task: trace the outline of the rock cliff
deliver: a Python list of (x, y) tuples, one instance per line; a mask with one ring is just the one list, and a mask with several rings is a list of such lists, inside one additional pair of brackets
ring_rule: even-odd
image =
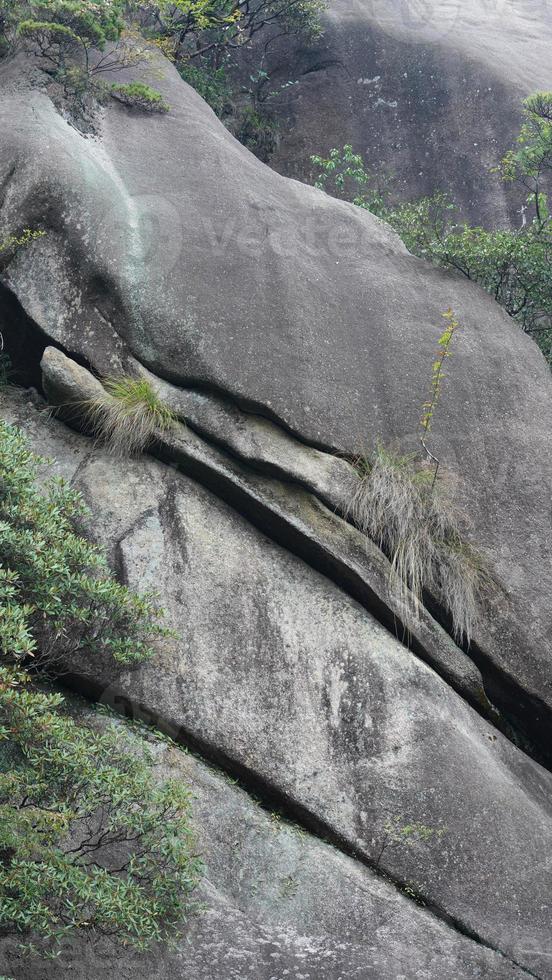
[[(165, 116), (144, 118), (115, 103), (106, 108), (95, 136), (83, 135), (58, 113), (46, 93), (18, 62), (1, 66), (1, 229), (41, 226), (47, 234), (12, 259), (1, 272), (0, 331), (20, 373), (41, 395), (6, 394), (2, 409), (83, 493), (94, 515), (87, 533), (107, 546), (112, 568), (133, 587), (156, 586), (177, 635), (145, 666), (120, 672), (101, 662), (68, 663), (71, 685), (133, 716), (153, 723), (242, 783), (238, 791), (190, 757), (170, 757), (197, 786), (197, 811), (208, 868), (205, 917), (192, 925), (177, 954), (154, 967), (124, 961), (122, 976), (281, 977), (550, 977), (550, 880), (543, 854), (552, 835), (551, 484), (552, 378), (538, 349), (481, 289), (413, 258), (390, 229), (375, 217), (268, 169), (237, 143), (167, 62), (150, 69), (172, 110)], [(418, 617), (404, 618), (389, 582), (387, 558), (345, 519), (356, 472), (346, 459), (378, 442), (413, 449), (443, 310), (453, 307), (461, 326), (435, 433), (435, 446), (462, 515), (466, 537), (483, 553), (490, 574), (470, 650), (455, 645), (446, 615), (430, 597)], [(124, 371), (152, 379), (180, 420), (146, 458), (118, 461), (95, 445), (70, 407), (96, 388), (99, 377)], [(254, 808), (251, 793), (301, 825), (308, 836), (272, 830), (270, 817)], [(429, 837), (406, 845), (392, 835), (396, 821), (429, 827)], [(88, 976), (95, 970), (79, 947), (66, 975)], [(42, 411), (42, 396), (59, 409), (59, 420)], [(6, 970), (19, 969), (8, 941)]]

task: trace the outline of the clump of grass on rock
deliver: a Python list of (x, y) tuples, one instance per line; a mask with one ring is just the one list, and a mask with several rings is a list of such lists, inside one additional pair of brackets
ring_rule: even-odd
[(146, 450), (158, 435), (170, 430), (175, 423), (176, 417), (169, 407), (162, 401), (151, 383), (146, 379), (121, 376), (102, 380), (105, 393), (97, 398), (88, 400), (83, 404), (86, 421), (96, 436), (107, 445), (113, 454), (119, 456), (135, 455)]
[(170, 106), (159, 91), (145, 84), (137, 82), (127, 84), (114, 84), (111, 88), (111, 95), (119, 101), (130, 107), (146, 112), (151, 112), (166, 113), (170, 111)]
[(450, 615), (455, 639), (469, 643), (477, 614), (478, 596), (483, 580), (482, 562), (479, 556), (462, 538), (457, 515), (447, 494), (440, 483), (433, 487), (434, 472), (423, 465), (418, 454), (397, 455), (379, 445), (370, 456), (358, 458), (355, 462), (360, 479), (349, 506), (348, 514), (355, 524), (388, 555), (392, 566), (392, 586), (398, 589), (403, 606), (417, 615), (424, 591), (434, 595)]

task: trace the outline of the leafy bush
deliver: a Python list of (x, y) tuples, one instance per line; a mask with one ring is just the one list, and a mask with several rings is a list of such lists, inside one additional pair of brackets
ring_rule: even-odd
[(164, 99), (161, 93), (148, 85), (137, 82), (126, 84), (113, 84), (111, 88), (111, 95), (119, 101), (133, 108), (148, 112), (156, 112), (165, 113), (170, 111), (170, 106)]
[(264, 162), (268, 162), (276, 146), (278, 127), (273, 118), (267, 113), (250, 107), (244, 110), (236, 127), (235, 135), (238, 140)]
[(416, 614), (425, 591), (433, 594), (450, 614), (456, 639), (469, 643), (477, 613), (477, 602), (483, 576), (481, 559), (463, 540), (456, 515), (441, 486), (434, 487), (433, 472), (422, 466), (418, 454), (397, 455), (379, 445), (370, 457), (359, 457), (355, 462), (360, 479), (349, 506), (349, 515), (356, 525), (388, 555), (392, 566), (392, 585), (397, 588), (404, 606)]
[(0, 815), (0, 928), (15, 930), (39, 943), (41, 950), (54, 954), (61, 940), (72, 931), (93, 928), (139, 948), (169, 936), (190, 906), (190, 895), (199, 873), (189, 822), (189, 795), (184, 786), (171, 782), (161, 786), (153, 778), (151, 758), (125, 739), (121, 728), (101, 734), (75, 723), (63, 710), (62, 696), (34, 688), (28, 669), (41, 665), (63, 665), (68, 657), (107, 654), (124, 665), (149, 657), (153, 638), (168, 633), (159, 623), (161, 614), (150, 596), (135, 596), (111, 578), (101, 552), (74, 531), (74, 522), (86, 513), (80, 496), (60, 481), (48, 483), (39, 490), (35, 482), (38, 466), (45, 462), (31, 452), (21, 431), (0, 421), (0, 655)]
[(168, 431), (175, 423), (175, 415), (160, 399), (151, 384), (145, 379), (137, 379), (126, 376), (103, 379), (105, 395), (82, 403), (86, 421), (96, 435), (105, 442), (115, 455), (123, 456), (144, 451), (151, 443), (157, 434)]
[(366, 209), (379, 216), (386, 217), (389, 210), (390, 179), (373, 173), (367, 170), (362, 156), (353, 152), (353, 146), (347, 143), (342, 149), (332, 148), (327, 158), (317, 155), (311, 156), (311, 162), (319, 171), (314, 180), (314, 186), (336, 197), (348, 200), (358, 206)]
[[(22, 49), (36, 58), (42, 70), (62, 84), (66, 92), (82, 95), (88, 89), (90, 79), (106, 71), (131, 66), (142, 60), (145, 55), (145, 48), (137, 44), (135, 37), (130, 45), (125, 39), (123, 14), (126, 10), (125, 0), (95, 0), (89, 3), (78, 0), (0, 0), (0, 53), (4, 54)], [(113, 43), (102, 57), (91, 59), (91, 51), (104, 52), (109, 41)]]
[(76, 723), (63, 710), (63, 697), (31, 688), (29, 676), (13, 668), (1, 667), (0, 676), (0, 927), (16, 931), (32, 941), (30, 948), (54, 956), (62, 940), (75, 931), (93, 929), (139, 949), (170, 936), (191, 909), (190, 896), (200, 873), (189, 819), (189, 791), (174, 780), (161, 785), (153, 779), (151, 754), (126, 737), (122, 725), (101, 733)]
[(225, 65), (213, 69), (209, 63), (192, 63), (188, 61), (178, 63), (178, 70), (183, 80), (193, 87), (198, 93), (210, 106), (220, 119), (231, 110), (234, 94), (229, 82), (227, 69)]
[(173, 39), (176, 61), (208, 55), (212, 58), (212, 67), (219, 67), (225, 52), (251, 43), (259, 32), (270, 33), (272, 29), (279, 34), (300, 34), (311, 39), (321, 35), (320, 13), (326, 8), (325, 0), (177, 0), (153, 0), (148, 4), (149, 14), (149, 33), (154, 36)]
[(11, 661), (60, 664), (71, 657), (107, 653), (120, 663), (133, 663), (152, 655), (151, 641), (169, 632), (161, 625), (162, 611), (157, 608), (152, 595), (135, 595), (111, 578), (102, 552), (74, 531), (74, 522), (87, 513), (80, 495), (60, 481), (51, 481), (42, 492), (35, 484), (38, 466), (45, 462), (31, 452), (21, 431), (0, 420), (0, 652)]

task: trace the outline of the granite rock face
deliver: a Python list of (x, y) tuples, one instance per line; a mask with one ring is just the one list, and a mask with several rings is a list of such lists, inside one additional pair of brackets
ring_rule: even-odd
[[(504, 956), (505, 970), (518, 966), (544, 978), (550, 975), (550, 885), (541, 853), (552, 845), (552, 777), (481, 717), (438, 676), (341, 589), (253, 527), (233, 509), (181, 472), (154, 460), (116, 461), (21, 399), (11, 400), (3, 413), (22, 427), (36, 447), (56, 460), (93, 509), (88, 531), (95, 540), (108, 543), (112, 565), (133, 588), (157, 588), (179, 640), (165, 642), (152, 662), (123, 672), (100, 662), (70, 662), (71, 682), (127, 715), (155, 725), (214, 760), (312, 832), (321, 833), (364, 865), (386, 875), (395, 889), (417, 896), (439, 920)], [(429, 828), (429, 836), (405, 838), (399, 829), (412, 824)]]
[[(192, 756), (154, 742), (158, 777), (184, 780), (193, 792), (193, 821), (206, 871), (196, 897), (205, 906), (202, 913), (189, 919), (174, 952), (164, 950), (143, 956), (122, 950), (116, 951), (116, 976), (122, 980), (260, 980), (312, 978), (318, 980), (404, 980), (414, 976), (430, 980), (439, 980), (444, 975), (460, 980), (520, 980), (528, 975), (501, 955), (474, 942), (417, 905), (383, 879), (334, 848), (260, 807), (247, 793)], [(0, 970), (16, 980), (89, 980), (114, 973), (114, 946), (97, 936), (94, 940), (65, 942), (61, 957), (53, 963), (22, 958), (13, 939), (0, 939)], [(98, 725), (92, 714), (80, 708), (83, 721)]]
[[(98, 377), (125, 372), (148, 377), (181, 420), (151, 448), (157, 457), (119, 461), (39, 408), (40, 398), (4, 393), (3, 414), (27, 430), (33, 445), (82, 491), (91, 509), (88, 533), (106, 545), (113, 568), (132, 587), (157, 589), (179, 638), (162, 646), (153, 662), (121, 672), (102, 662), (69, 663), (71, 683), (133, 716), (144, 718), (200, 751), (308, 830), (306, 909), (276, 910), (269, 893), (288, 858), (286, 841), (268, 859), (265, 845), (251, 858), (263, 880), (261, 913), (232, 876), (227, 836), (221, 843), (223, 869), (207, 886), (211, 910), (192, 930), (174, 970), (205, 980), (214, 962), (219, 976), (301, 977), (300, 959), (317, 978), (551, 975), (550, 870), (543, 857), (552, 844), (552, 776), (533, 758), (550, 761), (552, 724), (551, 497), (552, 379), (540, 352), (484, 292), (409, 255), (392, 231), (377, 218), (266, 168), (233, 139), (202, 101), (162, 60), (143, 76), (162, 90), (172, 110), (146, 119), (116, 103), (105, 108), (96, 136), (83, 135), (57, 112), (44, 90), (17, 59), (0, 67), (0, 229), (43, 227), (46, 236), (3, 263), (0, 285), (0, 328), (8, 352), (73, 425), (66, 401), (100, 392)], [(490, 579), (470, 652), (454, 646), (439, 609), (424, 609), (410, 650), (396, 620), (396, 597), (385, 592), (385, 557), (343, 519), (354, 473), (346, 457), (382, 441), (406, 450), (418, 445), (418, 420), (430, 381), (433, 352), (446, 308), (453, 307), (461, 324), (432, 443), (464, 516), (466, 537), (485, 555)], [(418, 935), (411, 961), (408, 938), (392, 947), (384, 929), (368, 942), (358, 923), (382, 915), (387, 894), (397, 903), (400, 936)], [(370, 882), (357, 918), (357, 886), (339, 885), (336, 912), (325, 911), (330, 880), (350, 873)], [(333, 842), (327, 875), (316, 834)], [(341, 949), (334, 940), (346, 921), (353, 923)], [(218, 808), (237, 814), (230, 789)], [(216, 831), (203, 809), (206, 847)], [(422, 825), (428, 833), (404, 837), (400, 828)], [(80, 950), (77, 969), (96, 975)]]
[(552, 13), (547, 3), (470, 0), (428, 0), (422, 4), (401, 0), (330, 0), (322, 38), (312, 46), (274, 43), (269, 50), (267, 67), (273, 72), (273, 88), (291, 77), (300, 84), (281, 90), (273, 104), (280, 126), (279, 145), (269, 162), (285, 175), (302, 179), (312, 174), (311, 156), (348, 143), (364, 156), (370, 169), (391, 176), (395, 192), (408, 199), (446, 189), (460, 205), (464, 216), (477, 224), (521, 223), (520, 213), (513, 210), (514, 200), (508, 189), (489, 173), (512, 143), (520, 124), (522, 100), (534, 91), (550, 89), (550, 45), (552, 41)]
[[(234, 409), (254, 411), (297, 438), (295, 474), (302, 445), (348, 453), (372, 447), (378, 438), (405, 450), (417, 446), (418, 418), (429, 385), (432, 356), (445, 309), (452, 305), (462, 325), (434, 432), (434, 447), (465, 516), (467, 537), (481, 550), (489, 565), (494, 592), (476, 631), (474, 650), (492, 678), (493, 693), (542, 745), (552, 732), (551, 589), (552, 378), (537, 348), (481, 289), (410, 256), (391, 230), (371, 215), (270, 170), (234, 140), (199, 97), (164, 62), (150, 71), (172, 107), (167, 116), (144, 118), (115, 103), (106, 109), (98, 137), (85, 137), (58, 114), (45, 92), (26, 84), (22, 67), (13, 62), (2, 66), (0, 177), (3, 187), (1, 227), (42, 226), (47, 236), (16, 256), (3, 270), (2, 329), (7, 345), (23, 346), (37, 366), (46, 343), (57, 345), (100, 374), (146, 370), (177, 388), (212, 394)], [(199, 419), (202, 435), (235, 452), (237, 422), (227, 417), (223, 426)], [(265, 465), (266, 457), (249, 442), (249, 464)], [(320, 471), (322, 499), (326, 499), (328, 464)]]

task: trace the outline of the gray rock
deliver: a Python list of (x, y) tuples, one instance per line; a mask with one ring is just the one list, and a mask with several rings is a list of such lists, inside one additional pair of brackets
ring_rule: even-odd
[[(169, 432), (160, 435), (152, 451), (202, 481), (265, 530), (270, 528), (271, 535), (328, 575), (363, 604), (395, 635), (408, 644), (475, 706), (497, 722), (497, 710), (488, 702), (481, 673), (423, 606), (406, 608), (393, 589), (390, 562), (370, 540), (327, 509), (318, 499), (331, 501), (343, 511), (347, 486), (352, 477), (352, 469), (346, 462), (300, 445), (269, 422), (235, 412), (210, 397), (182, 391), (156, 380), (157, 391), (181, 413), (191, 414), (196, 428), (221, 437), (225, 420), (233, 426), (225, 430), (225, 442), (241, 458), (286, 479), (286, 484), (255, 475), (181, 425), (174, 425)], [(55, 348), (47, 348), (41, 362), (45, 390), (57, 416), (62, 415), (70, 424), (86, 426), (86, 399), (102, 393), (101, 385), (88, 373)], [(298, 490), (293, 484), (314, 490), (316, 498)], [(268, 437), (261, 446), (257, 438), (265, 429)]]
[[(433, 0), (425, 4), (364, 0), (330, 0), (322, 39), (312, 46), (287, 40), (270, 45), (263, 64), (273, 73), (271, 85), (275, 90), (288, 79), (299, 80), (299, 85), (283, 89), (268, 106), (280, 122), (278, 144), (269, 161), (280, 173), (303, 180), (316, 172), (309, 157), (350, 142), (379, 176), (391, 175), (394, 192), (408, 199), (442, 190), (450, 191), (460, 205), (464, 215), (477, 224), (499, 226), (509, 221), (519, 227), (521, 197), (489, 172), (512, 144), (521, 124), (521, 101), (532, 92), (550, 88), (550, 45), (552, 41), (552, 14), (548, 4), (523, 0), (515, 5), (481, 0)], [(249, 56), (243, 51), (241, 58), (244, 75), (258, 66), (259, 50)]]
[[(273, 420), (311, 446), (349, 452), (372, 446), (378, 437), (407, 449), (417, 446), (417, 423), (429, 382), (431, 360), (443, 310), (452, 305), (462, 325), (434, 432), (434, 448), (455, 489), (467, 522), (466, 535), (487, 557), (496, 587), (475, 639), (482, 665), (495, 676), (496, 692), (543, 746), (552, 730), (551, 585), (552, 380), (538, 349), (479, 288), (412, 258), (385, 224), (363, 212), (271, 171), (235, 142), (195, 93), (182, 83), (170, 65), (151, 66), (151, 78), (173, 107), (166, 116), (145, 119), (114, 103), (105, 113), (101, 138), (85, 138), (58, 115), (44, 92), (18, 85), (18, 63), (2, 64), (0, 81), (7, 94), (0, 107), (3, 140), (0, 149), (0, 178), (6, 187), (0, 216), (3, 228), (43, 225), (48, 235), (17, 256), (4, 271), (2, 280), (49, 339), (105, 375), (141, 364), (164, 380), (183, 387), (210, 391)], [(13, 319), (0, 325), (7, 338), (20, 327)]]
[[(175, 952), (161, 948), (144, 956), (117, 948), (100, 936), (65, 942), (62, 955), (55, 963), (20, 957), (15, 937), (0, 939), (0, 970), (16, 980), (94, 980), (106, 971), (122, 980), (284, 980), (398, 980), (416, 977), (433, 980), (448, 976), (461, 980), (520, 980), (528, 975), (499, 954), (470, 940), (415, 903), (390, 884), (336, 849), (261, 808), (249, 795), (194, 757), (162, 744), (153, 744), (159, 777), (184, 780), (193, 792), (193, 820), (206, 872), (196, 896), (204, 905), (203, 913), (188, 920)], [(106, 726), (81, 708), (83, 721)]]
[[(542, 978), (550, 974), (550, 880), (542, 855), (552, 844), (552, 775), (530, 760), (461, 700), (448, 685), (377, 623), (370, 614), (328, 580), (261, 534), (229, 507), (181, 473), (152, 460), (116, 461), (97, 450), (91, 455), (89, 440), (70, 435), (60, 423), (17, 405), (4, 410), (20, 420), (37, 446), (47, 441), (61, 461), (69, 451), (76, 482), (94, 510), (89, 532), (99, 541), (110, 542), (112, 560), (132, 587), (157, 587), (180, 639), (163, 647), (154, 660), (136, 669), (108, 674), (98, 664), (73, 662), (74, 683), (94, 684), (104, 700), (195, 745), (267, 793), (306, 825), (328, 835), (356, 856), (418, 894), (440, 918), (507, 956), (505, 971), (516, 964)], [(430, 828), (429, 838), (401, 844), (389, 836), (389, 820), (403, 827), (414, 822)]]

